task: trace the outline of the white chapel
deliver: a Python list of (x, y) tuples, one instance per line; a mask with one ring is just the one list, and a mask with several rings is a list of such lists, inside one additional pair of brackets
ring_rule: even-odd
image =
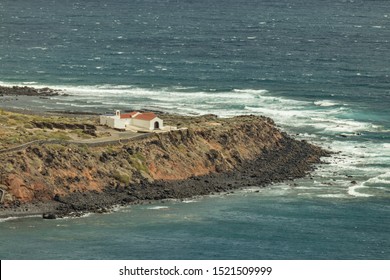
[(115, 114), (108, 114), (100, 116), (100, 124), (108, 126), (112, 128), (124, 130), (134, 127), (146, 130), (150, 130), (150, 131), (163, 129), (163, 120), (158, 117), (152, 112), (142, 112), (144, 113), (134, 111), (129, 113), (121, 113), (120, 110), (116, 110)]

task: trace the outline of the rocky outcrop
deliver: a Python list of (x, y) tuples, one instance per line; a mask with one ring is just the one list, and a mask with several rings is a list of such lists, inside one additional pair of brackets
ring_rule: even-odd
[(44, 213), (42, 216), (43, 219), (55, 219), (57, 218), (56, 214), (52, 213)]
[(51, 122), (34, 121), (30, 123), (35, 127), (43, 129), (47, 128), (48, 129), (59, 129), (63, 130), (70, 129), (70, 130), (79, 129), (95, 133), (95, 132), (97, 128), (95, 125), (90, 124), (86, 124), (80, 123), (82, 124), (72, 123), (52, 122)]
[(0, 86), (0, 95), (16, 95), (37, 96), (57, 96), (61, 93), (59, 92), (61, 91), (52, 89), (46, 87), (44, 88), (36, 88), (24, 86), (22, 87), (18, 86), (14, 86), (10, 87)]
[(242, 116), (229, 119), (200, 118), (186, 130), (174, 131), (164, 134), (156, 134), (144, 139), (131, 142), (103, 147), (89, 147), (83, 146), (50, 144), (43, 146), (32, 146), (22, 151), (5, 154), (0, 160), (0, 182), (7, 193), (2, 207), (12, 207), (29, 203), (51, 201), (56, 203), (57, 213), (67, 213), (77, 211), (103, 211), (112, 204), (136, 203), (143, 200), (152, 200), (168, 198), (181, 198), (228, 190), (248, 185), (264, 186), (273, 182), (305, 176), (315, 163), (320, 163), (320, 156), (326, 156), (327, 152), (304, 141), (297, 141), (277, 129), (269, 118), (251, 116)]

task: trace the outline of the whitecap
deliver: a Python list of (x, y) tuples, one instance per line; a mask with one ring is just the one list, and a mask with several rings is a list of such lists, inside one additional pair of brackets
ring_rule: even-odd
[(364, 186), (364, 182), (363, 184), (351, 186), (348, 189), (348, 193), (350, 196), (359, 197), (369, 197), (374, 196), (369, 194), (359, 192), (356, 190), (368, 187)]
[(369, 179), (366, 183), (375, 184), (383, 184), (390, 185), (390, 180), (382, 179), (378, 177), (374, 177), (376, 178)]
[(339, 119), (335, 117), (330, 117), (326, 118), (322, 117), (312, 117), (311, 120), (314, 121), (313, 125), (318, 128), (320, 128), (328, 132), (355, 132), (375, 130), (373, 129), (372, 124), (358, 121), (351, 119)]
[(315, 101), (314, 104), (318, 106), (325, 107), (330, 107), (339, 105), (338, 103), (328, 100), (322, 100), (320, 101)]
[(294, 190), (318, 190), (322, 188), (316, 186), (315, 187), (301, 186), (296, 186), (298, 187), (293, 187)]
[(199, 201), (196, 200), (183, 200), (182, 203), (195, 203)]
[(365, 184), (383, 184), (390, 185), (390, 172), (386, 172), (386, 173), (381, 174), (377, 176), (371, 178), (366, 181), (365, 180)]
[(346, 198), (348, 197), (344, 194), (320, 194), (322, 195), (317, 195), (317, 197), (326, 198)]
[(169, 207), (167, 206), (153, 206), (151, 207), (147, 207), (147, 209), (152, 210), (158, 210), (165, 209), (169, 209)]
[(27, 49), (29, 50), (46, 50), (49, 48), (45, 47), (41, 47), (40, 46), (36, 47), (31, 47)]
[(233, 92), (242, 93), (246, 93), (259, 94), (263, 94), (268, 92), (267, 90), (261, 89), (234, 89)]

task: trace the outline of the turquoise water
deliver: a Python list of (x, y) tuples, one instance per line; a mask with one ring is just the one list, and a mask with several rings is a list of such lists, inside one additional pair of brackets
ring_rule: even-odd
[[(389, 225), (383, 222), (390, 208), (383, 206), (385, 199), (370, 199), (370, 202), (358, 200), (346, 200), (333, 201), (311, 198), (296, 198), (292, 195), (280, 194), (280, 190), (263, 190), (261, 193), (243, 192), (234, 195), (197, 198), (187, 202), (172, 202), (119, 209), (116, 213), (105, 215), (92, 215), (82, 218), (48, 221), (37, 218), (9, 221), (1, 225), (1, 247), (10, 248), (13, 243), (12, 253), (1, 251), (2, 258), (28, 259), (32, 258), (67, 259), (330, 259), (375, 259), (388, 258), (390, 252), (388, 239)], [(374, 222), (376, 227), (371, 227)]]
[(108, 215), (93, 215), (80, 219), (44, 221), (37, 218), (1, 221), (0, 226), (0, 258), (88, 258), (226, 258), (389, 259), (390, 238), (388, 221), (390, 194), (390, 17), (390, 1), (295, 0), (177, 1), (164, 0), (114, 1), (13, 1), (3, 0), (0, 4), (0, 85), (49, 86), (63, 90), (70, 95), (44, 99), (14, 100), (2, 101), (1, 106), (42, 110), (73, 110), (101, 112), (117, 109), (151, 109), (190, 115), (213, 113), (223, 117), (245, 114), (265, 115), (274, 119), (278, 126), (299, 138), (307, 140), (339, 153), (328, 159), (308, 178), (273, 186), (258, 193), (238, 193), (228, 196), (204, 198), (192, 203), (163, 203), (169, 208), (149, 209), (145, 206), (137, 206)]

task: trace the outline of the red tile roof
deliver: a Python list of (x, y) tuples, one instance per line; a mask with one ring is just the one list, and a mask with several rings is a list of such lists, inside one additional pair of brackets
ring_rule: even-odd
[(120, 114), (120, 118), (122, 119), (127, 118), (131, 118), (139, 112), (134, 112), (136, 111), (128, 113)]
[(140, 114), (135, 116), (134, 118), (136, 119), (149, 121), (157, 117), (153, 112), (146, 112), (144, 113), (140, 113)]

